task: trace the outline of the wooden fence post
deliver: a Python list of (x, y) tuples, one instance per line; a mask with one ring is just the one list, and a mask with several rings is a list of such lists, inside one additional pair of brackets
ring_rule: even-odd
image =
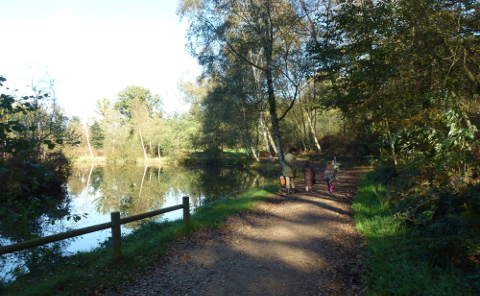
[(120, 213), (118, 212), (111, 212), (111, 221), (112, 225), (111, 229), (112, 233), (112, 238), (113, 256), (114, 260), (117, 260), (121, 258), (121, 230)]
[(190, 209), (189, 198), (188, 196), (184, 196), (183, 199), (183, 218), (185, 225), (189, 226), (190, 224)]

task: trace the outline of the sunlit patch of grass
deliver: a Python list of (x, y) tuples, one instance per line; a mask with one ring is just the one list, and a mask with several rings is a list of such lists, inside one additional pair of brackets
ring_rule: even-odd
[(407, 227), (395, 215), (389, 204), (384, 202), (385, 187), (374, 182), (368, 175), (359, 185), (358, 192), (352, 206), (355, 213), (355, 222), (357, 229), (364, 235), (367, 245), (366, 250), (367, 256), (365, 280), (368, 286), (368, 295), (472, 295), (459, 271), (452, 268), (441, 268), (431, 266), (423, 256), (423, 247), (411, 236)]
[(90, 291), (112, 286), (127, 281), (147, 267), (156, 263), (164, 254), (167, 248), (177, 239), (199, 229), (223, 227), (226, 217), (235, 213), (252, 209), (255, 203), (266, 199), (278, 191), (278, 187), (273, 186), (259, 189), (251, 190), (235, 198), (225, 198), (210, 202), (198, 209), (191, 217), (191, 225), (187, 227), (182, 221), (159, 223), (150, 222), (145, 224), (132, 234), (124, 238), (122, 242), (122, 251), (123, 257), (120, 262), (113, 262), (111, 255), (111, 250), (108, 242), (104, 246), (89, 252), (79, 253), (73, 256), (63, 258), (62, 263), (54, 266), (45, 266), (44, 270), (36, 273), (19, 276), (16, 281), (0, 289), (0, 294), (5, 295), (83, 295)]

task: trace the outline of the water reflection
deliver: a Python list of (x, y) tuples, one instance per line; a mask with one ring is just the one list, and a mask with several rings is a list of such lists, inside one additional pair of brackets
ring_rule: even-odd
[(96, 203), (96, 211), (100, 213), (108, 213), (119, 210), (122, 216), (126, 216), (141, 213), (166, 206), (170, 196), (180, 201), (182, 196), (186, 195), (190, 197), (193, 204), (198, 205), (200, 200), (204, 198), (214, 199), (220, 196), (228, 195), (234, 192), (241, 192), (258, 183), (259, 178), (256, 174), (246, 171), (240, 171), (234, 168), (221, 168), (211, 167), (199, 169), (172, 167), (149, 167), (127, 166), (120, 167), (114, 166), (104, 166), (106, 167), (85, 168), (77, 170), (68, 183), (70, 195), (75, 196), (86, 195), (82, 192), (87, 191), (87, 195), (98, 198), (87, 201)]
[[(43, 236), (68, 230), (108, 222), (112, 211), (120, 211), (122, 216), (129, 216), (181, 203), (183, 195), (189, 196), (193, 210), (206, 201), (225, 196), (232, 196), (243, 192), (254, 186), (270, 183), (271, 179), (261, 176), (256, 173), (231, 167), (210, 167), (198, 168), (164, 167), (114, 166), (109, 165), (100, 167), (90, 166), (75, 169), (68, 182), (68, 195), (58, 204), (58, 208), (69, 209), (63, 211), (64, 215), (52, 217), (43, 215), (37, 219), (38, 225), (37, 234)], [(110, 230), (104, 230), (54, 244), (55, 248), (47, 249), (51, 260), (63, 255), (93, 249), (110, 236)], [(44, 252), (46, 248), (37, 248), (17, 254), (0, 257), (0, 273), (5, 274), (4, 279), (11, 279), (11, 271), (15, 268), (22, 270), (31, 270), (35, 268), (35, 262), (31, 258), (38, 258), (38, 252)], [(23, 235), (15, 235), (14, 229), (9, 228), (9, 233), (0, 231), (0, 244), (7, 244), (26, 239)], [(182, 210), (164, 214), (155, 218), (155, 220), (174, 220), (182, 217)], [(122, 225), (122, 233), (127, 234), (137, 227), (142, 222), (139, 221)], [(71, 220), (72, 215), (85, 215), (80, 221)]]

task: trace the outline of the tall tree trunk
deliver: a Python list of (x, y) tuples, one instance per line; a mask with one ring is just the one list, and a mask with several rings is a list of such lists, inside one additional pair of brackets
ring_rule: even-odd
[(144, 164), (148, 159), (148, 157), (144, 143), (143, 137), (141, 131), (141, 130), (142, 129), (138, 128), (139, 135), (142, 149), (144, 157)]
[(145, 178), (145, 177), (148, 167), (146, 164), (144, 167), (144, 171), (143, 173), (141, 182), (138, 195), (138, 198), (140, 198), (142, 193), (143, 186)]
[(270, 160), (271, 158), (272, 160), (273, 156), (271, 152), (270, 146), (269, 144), (268, 131), (264, 122), (262, 113), (260, 113), (260, 117), (259, 120), (261, 132), (263, 136), (265, 148), (268, 152)]
[(253, 158), (254, 156), (255, 161), (259, 162), (260, 160), (260, 159), (257, 152), (255, 148), (251, 145), (250, 148)]
[(89, 173), (87, 179), (87, 191), (88, 191), (91, 181), (92, 171), (93, 173), (94, 164), (95, 163), (91, 162)]
[(268, 94), (269, 110), (272, 123), (272, 132), (277, 152), (278, 157), (282, 168), (285, 166), (283, 149), (282, 148), (281, 136), (280, 131), (278, 118), (276, 112), (276, 102), (274, 93), (271, 66), (267, 66), (267, 82)]
[(309, 150), (307, 146), (305, 141), (305, 137), (302, 135), (301, 140), (303, 148), (304, 151), (308, 151)]
[(305, 151), (311, 147), (311, 145), (310, 144), (308, 148), (306, 144), (307, 141), (310, 142), (310, 138), (308, 135), (308, 134), (305, 122), (305, 111), (303, 107), (300, 108), (301, 118), (300, 123), (301, 127), (300, 129), (302, 133), (302, 143)]
[(271, 16), (271, 4), (269, 0), (266, 0), (266, 16), (265, 23), (267, 30), (266, 34), (264, 41), (264, 49), (266, 66), (265, 72), (267, 80), (268, 99), (270, 118), (271, 116), (272, 130), (273, 138), (277, 149), (279, 161), (283, 169), (285, 166), (284, 153), (283, 153), (281, 137), (275, 97), (273, 81), (272, 61), (273, 51), (273, 42), (274, 38), (273, 33), (273, 26)]
[(85, 136), (87, 141), (87, 145), (91, 156), (91, 159), (94, 159), (95, 156), (94, 155), (92, 147), (90, 142), (90, 138), (88, 129), (88, 125), (85, 125)]
[(255, 175), (254, 179), (251, 184), (251, 187), (258, 186), (258, 180), (259, 176), (257, 175)]
[(389, 146), (392, 159), (394, 166), (395, 170), (397, 168), (398, 162), (397, 155), (395, 147), (395, 142), (391, 133), (388, 120), (385, 120), (386, 125), (387, 129), (387, 134), (389, 142)]
[[(321, 152), (321, 147), (319, 143), (318, 139), (316, 135), (316, 110), (313, 110), (313, 112), (315, 112), (313, 116), (307, 115), (307, 119), (308, 119), (312, 134), (314, 139), (315, 145), (318, 151)], [(313, 82), (313, 101), (316, 102), (316, 80), (314, 77)], [(328, 9), (329, 10), (331, 3), (330, 1), (329, 1), (327, 10)], [(312, 116), (313, 118), (313, 120), (312, 121)], [(329, 11), (326, 12), (329, 13)]]
[(254, 146), (251, 141), (249, 135), (243, 135), (242, 137), (243, 141), (243, 145), (242, 145), (247, 152), (249, 149), (252, 156), (257, 162), (260, 161), (258, 154), (255, 147)]
[(266, 130), (267, 136), (269, 140), (271, 148), (272, 148), (275, 155), (278, 155), (278, 151), (272, 136), (270, 132), (268, 127), (266, 125)]
[(314, 141), (316, 149), (320, 152), (321, 152), (321, 147), (318, 140), (314, 126), (311, 116), (309, 112), (306, 112), (307, 122), (310, 129), (310, 131)]
[[(266, 151), (267, 149), (269, 156), (270, 159), (274, 158), (273, 157), (270, 149), (269, 140), (267, 134), (268, 131), (264, 122), (263, 116), (263, 112), (260, 112), (260, 115), (259, 120), (261, 132), (263, 136)], [(260, 83), (261, 77), (260, 70), (255, 67), (251, 65), (252, 72), (254, 80), (257, 85), (258, 88), (261, 88), (261, 81)], [(262, 53), (258, 53), (255, 57), (251, 50), (249, 50), (248, 54), (251, 61), (254, 61), (255, 64), (260, 64), (261, 54)], [(255, 150), (253, 146), (251, 146), (252, 152), (252, 154), (256, 160), (257, 161), (259, 161), (259, 157)], [(260, 101), (261, 97), (257, 91), (256, 94), (256, 99)]]

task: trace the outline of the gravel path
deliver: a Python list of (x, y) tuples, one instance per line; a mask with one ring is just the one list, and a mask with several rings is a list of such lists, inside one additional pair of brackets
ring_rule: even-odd
[(227, 220), (227, 226), (220, 230), (207, 230), (197, 232), (190, 237), (177, 242), (157, 266), (139, 276), (137, 280), (109, 292), (110, 295), (355, 295), (363, 294), (360, 278), (361, 268), (360, 246), (361, 238), (354, 228), (351, 207), (351, 202), (359, 176), (365, 170), (357, 168), (341, 171), (334, 196), (327, 195), (325, 184), (314, 185), (315, 193), (296, 193), (290, 196), (278, 195), (259, 205), (251, 212), (234, 215)]

